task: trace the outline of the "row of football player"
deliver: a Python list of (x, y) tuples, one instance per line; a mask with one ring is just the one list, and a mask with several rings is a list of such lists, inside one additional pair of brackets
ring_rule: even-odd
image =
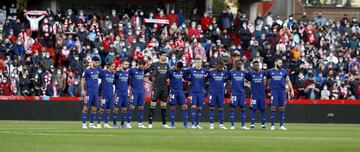
[[(182, 108), (183, 124), (183, 128), (188, 128), (188, 110), (183, 89), (183, 80), (191, 82), (190, 92), (191, 104), (191, 128), (197, 129), (201, 129), (200, 123), (201, 111), (204, 104), (204, 81), (209, 79), (210, 89), (209, 104), (210, 108), (209, 115), (210, 129), (214, 129), (214, 117), (215, 109), (218, 110), (220, 129), (227, 129), (224, 125), (224, 83), (231, 80), (231, 84), (232, 93), (229, 113), (230, 117), (231, 125), (230, 129), (235, 129), (235, 108), (240, 106), (241, 125), (241, 129), (250, 129), (245, 126), (245, 105), (244, 80), (250, 81), (252, 94), (250, 106), (251, 128), (254, 128), (255, 114), (258, 109), (261, 113), (261, 127), (265, 129), (265, 123), (266, 119), (265, 112), (265, 84), (268, 79), (272, 91), (270, 111), (271, 130), (275, 130), (275, 112), (279, 108), (280, 130), (287, 130), (284, 126), (284, 113), (286, 102), (286, 85), (288, 85), (290, 93), (293, 97), (294, 92), (286, 70), (282, 69), (282, 60), (275, 60), (275, 68), (267, 71), (261, 71), (259, 67), (259, 62), (253, 61), (253, 71), (243, 71), (241, 61), (236, 61), (233, 69), (229, 71), (223, 70), (223, 66), (221, 62), (217, 62), (214, 69), (210, 70), (202, 68), (202, 61), (199, 59), (195, 59), (195, 67), (184, 70), (181, 62), (177, 63), (173, 69), (168, 69), (165, 74), (170, 82), (169, 100), (170, 110), (171, 126), (166, 125), (166, 113), (163, 119), (163, 128), (175, 128), (175, 109), (176, 105), (180, 104)], [(129, 61), (123, 61), (118, 69), (115, 70), (115, 65), (112, 63), (107, 64), (104, 70), (98, 68), (99, 62), (99, 58), (93, 57), (91, 66), (83, 74), (83, 78), (81, 84), (85, 103), (82, 112), (82, 116), (83, 128), (88, 128), (86, 124), (87, 113), (90, 106), (90, 128), (101, 128), (101, 122), (104, 117), (104, 128), (117, 128), (117, 118), (120, 116), (121, 128), (131, 128), (131, 121), (133, 112), (137, 106), (139, 126), (139, 128), (152, 128), (152, 114), (149, 118), (149, 123), (147, 127), (143, 124), (144, 98), (143, 82), (152, 83), (143, 77), (147, 70), (144, 61), (138, 61), (137, 68), (129, 68)], [(163, 104), (167, 97), (167, 92), (160, 92), (153, 85), (152, 98), (152, 102), (157, 100), (163, 101), (161, 105), (161, 113), (163, 114), (166, 108)], [(101, 102), (99, 111), (97, 111), (98, 103), (98, 79), (100, 79), (101, 95)], [(132, 87), (131, 88), (130, 104), (127, 93), (128, 86)], [(113, 123), (113, 127), (107, 124), (112, 114)], [(161, 54), (159, 62), (162, 62), (161, 58), (166, 58), (166, 54)], [(93, 125), (95, 118), (97, 118), (98, 126)], [(113, 93), (113, 85), (115, 85), (115, 96)], [(118, 116), (118, 111), (120, 111), (120, 115)]]

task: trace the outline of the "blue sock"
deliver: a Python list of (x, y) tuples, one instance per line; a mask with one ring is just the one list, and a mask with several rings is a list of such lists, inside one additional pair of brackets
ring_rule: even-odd
[(138, 110), (138, 122), (141, 123), (143, 122), (143, 110)]
[(85, 124), (86, 124), (87, 112), (82, 112), (82, 116), (81, 114), (82, 118), (82, 123)]
[(256, 110), (251, 110), (250, 116), (251, 120), (251, 125), (254, 125), (255, 122)]
[(284, 115), (284, 111), (279, 111), (280, 122), (280, 126), (283, 126), (284, 120), (285, 119)]
[(195, 125), (196, 121), (196, 116), (197, 118), (196, 114), (196, 110), (194, 109), (192, 109), (191, 112), (192, 121), (192, 125)]
[(102, 118), (104, 114), (103, 112), (98, 112), (97, 115), (97, 123), (100, 124), (101, 124)]
[(266, 115), (265, 110), (261, 110), (261, 124), (264, 125), (265, 125), (266, 119)]
[(127, 117), (127, 123), (130, 123), (131, 122), (133, 110), (128, 110)]
[(174, 126), (175, 124), (175, 110), (170, 110), (170, 117), (171, 125)]
[(214, 122), (214, 116), (215, 110), (214, 109), (210, 109), (209, 114), (209, 120), (212, 125)]
[(231, 126), (235, 126), (234, 125), (235, 115), (234, 117), (235, 113), (235, 110), (234, 109), (230, 109), (229, 113), (230, 117)]
[(96, 112), (91, 112), (90, 117), (90, 123), (94, 123), (95, 118), (96, 116)]
[(188, 125), (188, 110), (182, 110), (183, 118), (183, 123), (184, 127), (187, 127)]
[(245, 109), (241, 109), (240, 111), (241, 121), (241, 127), (244, 127), (245, 126), (245, 122), (246, 116)]
[(196, 119), (196, 125), (199, 125), (201, 117), (201, 110), (198, 109), (196, 113), (197, 113), (196, 116), (197, 116)]
[(219, 110), (218, 113), (219, 119), (219, 123), (222, 124), (224, 123), (224, 110)]
[(122, 112), (124, 113), (121, 113), (121, 125), (125, 125), (124, 124), (126, 120), (126, 112)]
[(275, 120), (275, 111), (271, 111), (270, 114), (271, 125), (274, 126)]
[(104, 115), (104, 120), (105, 118), (104, 123), (107, 124), (110, 119), (110, 113), (105, 112)]
[(117, 121), (118, 113), (114, 113), (113, 111), (112, 116), (113, 124), (116, 125), (117, 123)]

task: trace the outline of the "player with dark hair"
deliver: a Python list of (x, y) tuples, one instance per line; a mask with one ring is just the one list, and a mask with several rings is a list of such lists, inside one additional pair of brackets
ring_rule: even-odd
[(115, 80), (114, 81), (116, 92), (115, 105), (113, 112), (113, 124), (114, 128), (117, 128), (118, 127), (116, 123), (117, 123), (118, 111), (120, 108), (121, 112), (121, 128), (125, 128), (124, 124), (126, 120), (126, 116), (128, 105), (128, 77), (129, 75), (127, 69), (128, 69), (130, 64), (129, 61), (123, 60), (121, 63), (121, 64), (117, 70), (114, 77)]
[(101, 93), (101, 103), (100, 108), (97, 115), (98, 115), (97, 118), (98, 121), (97, 128), (102, 128), (101, 126), (101, 122), (103, 117), (105, 118), (104, 123), (104, 128), (113, 128), (107, 124), (110, 118), (110, 114), (113, 109), (114, 105), (114, 87), (113, 89), (114, 78), (115, 64), (112, 62), (110, 62), (106, 64), (106, 68), (104, 70), (100, 70), (99, 74), (99, 78), (101, 81), (100, 85)]
[(97, 57), (93, 57), (91, 62), (91, 66), (84, 71), (82, 76), (81, 83), (82, 97), (84, 97), (84, 101), (85, 103), (82, 110), (82, 121), (83, 125), (82, 128), (87, 129), (86, 121), (87, 113), (90, 106), (90, 111), (91, 111), (89, 128), (97, 128), (94, 124), (94, 120), (96, 116), (96, 114), (97, 108), (99, 104), (98, 99), (98, 86), (99, 88), (98, 80), (99, 68), (98, 70), (99, 62), (99, 58)]
[(288, 87), (292, 98), (293, 96), (294, 98), (294, 92), (293, 87), (289, 78), (287, 71), (284, 69), (282, 69), (282, 60), (278, 58), (275, 62), (275, 68), (268, 71), (269, 83), (271, 90), (271, 101), (270, 105), (271, 113), (270, 111), (271, 126), (270, 130), (275, 130), (275, 124), (274, 126), (275, 120), (275, 114), (277, 106), (279, 108), (280, 130), (286, 130), (288, 129), (284, 127), (284, 118), (285, 120), (284, 114), (286, 103), (286, 84)]
[(245, 126), (245, 120), (246, 116), (245, 109), (246, 104), (245, 99), (244, 80), (244, 78), (247, 72), (242, 70), (242, 64), (240, 60), (235, 61), (235, 62), (233, 70), (229, 70), (229, 78), (231, 81), (231, 88), (232, 92), (229, 113), (231, 125), (230, 129), (235, 129), (235, 123), (234, 125), (235, 119), (235, 111), (236, 107), (240, 107), (241, 127), (241, 129), (247, 130), (250, 129)]
[(250, 112), (251, 124), (251, 128), (253, 129), (255, 128), (254, 123), (255, 123), (255, 119), (256, 111), (259, 110), (261, 111), (261, 128), (265, 128), (265, 120), (266, 122), (265, 111), (266, 106), (265, 103), (265, 79), (267, 75), (267, 72), (263, 71), (261, 71), (259, 65), (260, 64), (258, 61), (254, 61), (253, 64), (253, 71), (249, 71), (246, 75), (245, 77), (249, 82), (250, 80), (251, 90), (251, 97), (250, 108), (251, 114)]
[(152, 123), (157, 103), (158, 99), (160, 101), (161, 111), (162, 124), (162, 128), (170, 128), (166, 123), (166, 119), (167, 99), (168, 95), (167, 76), (167, 72), (170, 68), (168, 64), (167, 63), (167, 53), (165, 52), (160, 52), (159, 57), (160, 58), (159, 62), (152, 63), (149, 68), (145, 70), (145, 74), (149, 72), (151, 74), (152, 80), (152, 87), (151, 100), (149, 112), (149, 121), (148, 128), (152, 128)]
[(147, 128), (143, 125), (143, 121), (144, 101), (144, 74), (145, 62), (144, 60), (140, 60), (139, 62), (138, 60), (137, 68), (130, 68), (128, 72), (129, 74), (129, 80), (131, 88), (130, 106), (129, 106), (127, 123), (128, 121), (126, 128), (132, 128), (131, 124), (132, 114), (135, 109), (136, 105), (138, 108), (138, 120), (139, 124), (138, 127), (141, 128)]
[(209, 92), (210, 93), (209, 100), (210, 112), (209, 110), (210, 129), (214, 129), (214, 120), (215, 108), (218, 110), (219, 126), (220, 129), (229, 129), (224, 126), (224, 107), (223, 109), (224, 101), (224, 85), (227, 81), (228, 73), (227, 71), (223, 70), (223, 64), (221, 61), (217, 61), (216, 66), (215, 64), (215, 69), (208, 72), (207, 77), (209, 80), (210, 87)]
[(184, 71), (182, 70), (183, 66), (183, 64), (182, 62), (178, 62), (173, 69), (169, 70), (167, 73), (170, 80), (170, 98), (169, 102), (170, 108), (170, 112), (171, 128), (175, 128), (175, 115), (176, 105), (179, 104), (182, 106), (183, 126), (184, 128), (188, 128), (187, 122), (188, 118), (188, 109), (183, 88), (183, 83)]
[(207, 70), (203, 68), (202, 67), (202, 60), (196, 57), (195, 62), (195, 68), (190, 68), (185, 71), (185, 80), (190, 81), (191, 83), (190, 93), (191, 103), (192, 128), (195, 129), (203, 129), (200, 125), (201, 113), (202, 108), (204, 104), (204, 95), (205, 97), (204, 88), (204, 80), (206, 76)]

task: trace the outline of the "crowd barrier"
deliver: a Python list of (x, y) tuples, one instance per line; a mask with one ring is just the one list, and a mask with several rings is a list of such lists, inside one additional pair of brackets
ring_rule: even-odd
[[(76, 97), (36, 97), (32, 96), (28, 97), (20, 96), (0, 96), (0, 120), (66, 120), (64, 121), (71, 120), (80, 121), (81, 117), (81, 110), (83, 105), (82, 98)], [(360, 111), (360, 100), (299, 100), (287, 100), (285, 119), (287, 123), (360, 123), (360, 119), (359, 115)], [(202, 121), (208, 121), (208, 106), (204, 106), (202, 113)], [(146, 122), (148, 115), (149, 98), (146, 98), (144, 121)], [(180, 106), (178, 107), (176, 113), (176, 121), (181, 122), (182, 118)], [(154, 120), (156, 121), (160, 121), (160, 109), (158, 105)], [(228, 110), (229, 106), (225, 104), (225, 121), (229, 121)], [(240, 121), (239, 109), (238, 107), (237, 110), (236, 120)], [(267, 106), (267, 122), (269, 122), (269, 109)], [(247, 122), (249, 122), (249, 110), (246, 110), (247, 116)], [(259, 113), (257, 113), (257, 120), (259, 120)], [(229, 98), (224, 101), (229, 103)], [(137, 117), (133, 117), (135, 123)], [(276, 115), (276, 119), (278, 120), (278, 115)], [(207, 98), (204, 102), (208, 102)], [(246, 102), (250, 102), (248, 98)], [(137, 115), (135, 111), (134, 116)], [(189, 121), (191, 120), (189, 116)]]

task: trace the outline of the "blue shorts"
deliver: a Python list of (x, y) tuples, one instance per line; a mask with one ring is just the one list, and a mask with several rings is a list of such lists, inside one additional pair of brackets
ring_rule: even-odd
[(215, 107), (215, 106), (219, 107), (223, 107), (224, 103), (224, 94), (212, 94), (214, 95), (210, 95), (209, 98), (209, 106), (211, 107)]
[(172, 106), (176, 106), (179, 102), (179, 105), (184, 105), (186, 104), (184, 91), (180, 90), (182, 91), (178, 91), (170, 90), (170, 95), (169, 98), (170, 96), (169, 104)]
[(85, 105), (89, 107), (91, 106), (98, 107), (99, 105), (98, 92), (92, 92), (86, 91), (85, 104)]
[(231, 99), (230, 103), (232, 106), (245, 107), (246, 104), (245, 99), (245, 95), (233, 95), (232, 97), (231, 95)]
[(271, 93), (271, 99), (270, 106), (273, 106), (282, 107), (286, 105), (286, 91), (284, 90), (272, 90)]
[(127, 107), (128, 107), (129, 104), (128, 95), (124, 95), (118, 94), (117, 95), (115, 103), (118, 108)]
[(101, 108), (104, 109), (108, 109), (112, 110), (114, 106), (114, 96), (112, 95), (103, 95), (101, 98)]
[(144, 93), (132, 93), (130, 99), (130, 105), (135, 106), (144, 106), (145, 101), (144, 100)]
[(250, 109), (255, 110), (265, 110), (266, 108), (265, 98), (264, 96), (260, 97), (253, 97), (252, 95), (250, 103)]
[(196, 105), (194, 106), (202, 107), (204, 104), (204, 92), (190, 92), (191, 105)]

